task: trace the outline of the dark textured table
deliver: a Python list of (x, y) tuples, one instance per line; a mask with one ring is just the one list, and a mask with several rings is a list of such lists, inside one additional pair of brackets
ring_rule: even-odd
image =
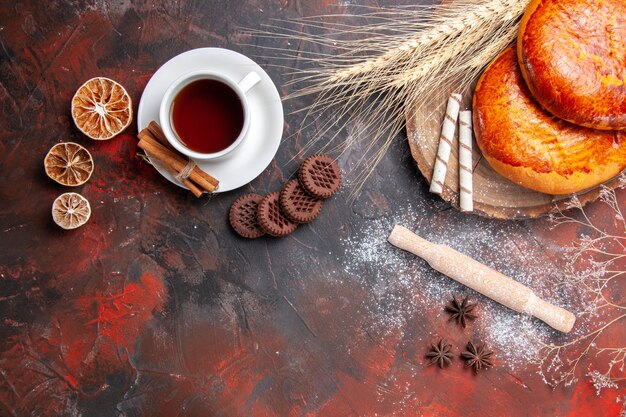
[[(288, 70), (273, 66), (276, 51), (256, 45), (268, 45), (240, 29), (261, 27), (272, 19), (345, 12), (349, 1), (259, 0), (160, 1), (3, 1), (0, 7), (0, 171), (0, 416), (386, 416), (619, 416), (625, 387), (604, 388), (598, 396), (587, 370), (606, 367), (606, 355), (584, 355), (575, 371), (578, 383), (548, 387), (534, 362), (533, 336), (554, 344), (570, 340), (537, 321), (522, 318), (431, 271), (423, 262), (389, 247), (384, 241), (393, 224), (401, 223), (440, 243), (446, 243), (526, 283), (554, 302), (581, 311), (584, 306), (555, 290), (549, 279), (563, 267), (565, 247), (585, 232), (574, 223), (550, 231), (548, 220), (495, 222), (457, 212), (429, 193), (411, 158), (405, 137), (399, 137), (355, 201), (347, 199), (354, 175), (350, 170), (362, 152), (357, 146), (338, 159), (348, 179), (340, 194), (330, 200), (319, 218), (286, 238), (248, 241), (234, 235), (227, 222), (228, 205), (245, 192), (273, 192), (295, 174), (299, 161), (291, 159), (316, 133), (314, 126), (299, 132), (301, 116), (290, 113), (310, 102), (308, 98), (287, 101), (283, 142), (273, 163), (252, 183), (236, 191), (198, 200), (163, 179), (153, 168), (136, 158), (136, 125), (111, 141), (94, 142), (78, 133), (68, 112), (73, 93), (88, 77), (110, 76), (128, 88), (136, 107), (145, 84), (162, 63), (185, 50), (207, 46), (226, 47), (254, 57), (269, 72), (284, 97)], [(61, 141), (76, 141), (90, 149), (97, 169), (89, 182), (76, 190), (90, 200), (93, 211), (91, 220), (79, 230), (64, 232), (53, 223), (49, 211), (55, 197), (68, 190), (46, 178), (42, 161), (50, 146)], [(428, 365), (424, 354), (441, 336), (452, 342), (456, 356), (469, 340), (484, 340), (495, 353), (494, 368), (474, 375), (457, 358), (445, 371)], [(452, 296), (467, 294), (478, 303), (479, 318), (463, 330), (448, 320), (442, 309)], [(586, 209), (590, 218), (618, 234), (622, 232), (609, 207), (597, 201)], [(623, 321), (604, 335), (608, 345), (624, 340)], [(294, 47), (276, 38), (273, 46)], [(626, 194), (620, 189), (617, 201), (624, 202)], [(591, 330), (595, 322), (582, 320)]]

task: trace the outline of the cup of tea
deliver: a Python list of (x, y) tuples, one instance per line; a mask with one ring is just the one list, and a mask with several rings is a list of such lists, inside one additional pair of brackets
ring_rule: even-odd
[(183, 154), (193, 159), (208, 160), (223, 157), (236, 149), (244, 141), (250, 122), (249, 108), (246, 93), (262, 79), (256, 72), (251, 72), (238, 82), (223, 74), (212, 71), (201, 70), (185, 74), (172, 83), (165, 93), (161, 102), (159, 117), (161, 126), (167, 139), (173, 147)]

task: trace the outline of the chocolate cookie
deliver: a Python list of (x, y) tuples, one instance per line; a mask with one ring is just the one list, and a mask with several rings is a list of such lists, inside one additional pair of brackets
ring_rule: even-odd
[(258, 222), (267, 234), (277, 237), (285, 236), (293, 232), (297, 228), (298, 224), (290, 220), (281, 212), (279, 200), (280, 192), (273, 192), (269, 194), (259, 203), (257, 216)]
[(263, 198), (263, 196), (256, 194), (248, 194), (238, 198), (231, 206), (229, 214), (229, 220), (232, 227), (239, 235), (245, 238), (257, 238), (265, 235), (265, 231), (259, 224), (257, 218), (258, 206)]
[(320, 213), (324, 204), (323, 200), (311, 196), (304, 190), (297, 179), (293, 179), (286, 183), (280, 194), (280, 204), (283, 214), (295, 223), (307, 223), (315, 219)]
[(341, 184), (341, 172), (335, 161), (329, 155), (316, 154), (306, 159), (302, 164), (299, 171), (299, 179), (305, 191), (314, 197), (324, 199), (328, 198), (337, 192)]

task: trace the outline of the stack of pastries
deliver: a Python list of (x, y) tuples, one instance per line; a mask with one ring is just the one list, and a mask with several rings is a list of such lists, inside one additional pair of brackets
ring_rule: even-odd
[(517, 45), (507, 49), (490, 64), (478, 81), (473, 99), (474, 127), (477, 143), (485, 158), (498, 173), (527, 188), (550, 194), (568, 194), (596, 186), (616, 176), (626, 168), (626, 0), (532, 0), (522, 20)]

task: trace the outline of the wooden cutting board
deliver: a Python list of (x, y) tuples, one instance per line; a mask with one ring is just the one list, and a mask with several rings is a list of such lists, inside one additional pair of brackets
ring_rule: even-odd
[[(549, 195), (528, 189), (514, 183), (495, 172), (483, 157), (474, 139), (473, 152), (474, 171), (473, 176), (474, 198), (474, 214), (491, 218), (512, 219), (535, 218), (566, 207), (572, 195)], [(459, 91), (464, 97), (462, 109), (470, 109), (475, 81), (472, 85), (464, 90), (459, 90), (458, 86), (452, 85), (442, 89), (433, 91), (427, 102), (418, 108), (409, 109), (406, 122), (408, 139), (412, 155), (424, 177), (430, 183), (438, 146), (438, 140), (448, 98), (451, 93)], [(443, 192), (441, 198), (459, 210), (458, 153), (458, 128), (457, 128)], [(599, 199), (601, 186), (575, 193), (583, 205)], [(614, 189), (624, 184), (617, 177), (603, 184), (610, 189)]]

